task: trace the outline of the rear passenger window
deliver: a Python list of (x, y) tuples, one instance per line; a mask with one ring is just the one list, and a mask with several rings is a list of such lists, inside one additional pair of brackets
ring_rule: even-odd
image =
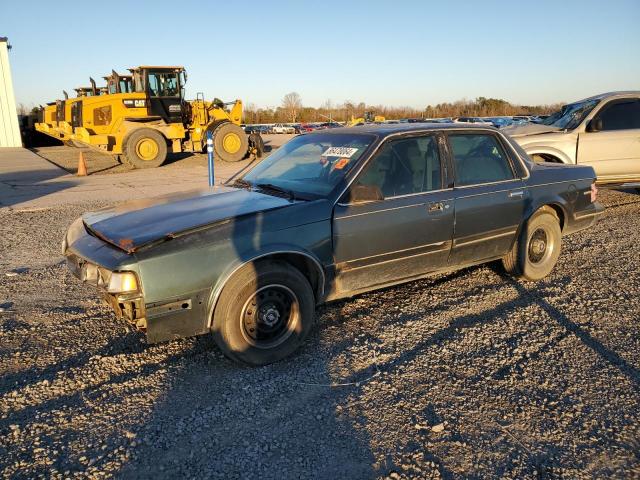
[(461, 186), (488, 183), (513, 179), (514, 175), (509, 161), (497, 139), (493, 135), (481, 134), (448, 135), (449, 142), (454, 160), (456, 173), (456, 185)]
[(614, 103), (609, 106), (603, 108), (603, 112), (598, 115), (602, 122), (602, 130), (607, 131), (613, 130), (640, 129), (640, 101), (634, 100)]
[(383, 145), (376, 156), (372, 159), (356, 182), (361, 185), (377, 186), (385, 198), (416, 193), (426, 192), (441, 189), (441, 164), (436, 140), (432, 135), (423, 137), (413, 137), (388, 142)]

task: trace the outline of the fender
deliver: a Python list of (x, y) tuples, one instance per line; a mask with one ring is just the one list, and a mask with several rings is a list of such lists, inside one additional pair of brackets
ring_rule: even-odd
[(559, 195), (554, 193), (555, 194), (546, 194), (536, 199), (535, 202), (529, 202), (525, 205), (522, 220), (514, 237), (514, 243), (521, 233), (524, 227), (534, 213), (544, 206), (549, 206), (561, 212), (562, 232), (566, 229), (567, 225), (570, 221), (569, 208), (567, 201)]
[(262, 250), (259, 254), (256, 254), (245, 260), (239, 260), (229, 265), (225, 271), (219, 278), (214, 287), (212, 288), (208, 302), (207, 315), (207, 325), (210, 329), (213, 319), (213, 314), (218, 301), (224, 287), (234, 274), (243, 267), (262, 258), (279, 254), (290, 254), (303, 256), (311, 261), (319, 275), (320, 280), (316, 294), (321, 298), (324, 294), (326, 281), (324, 269), (318, 258), (312, 253), (294, 246), (278, 244), (266, 247), (266, 251)]

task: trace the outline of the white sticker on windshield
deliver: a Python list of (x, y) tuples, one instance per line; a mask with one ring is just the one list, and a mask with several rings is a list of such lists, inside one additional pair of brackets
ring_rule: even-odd
[(324, 157), (338, 157), (349, 158), (353, 156), (358, 150), (358, 148), (342, 147), (330, 147), (321, 155)]

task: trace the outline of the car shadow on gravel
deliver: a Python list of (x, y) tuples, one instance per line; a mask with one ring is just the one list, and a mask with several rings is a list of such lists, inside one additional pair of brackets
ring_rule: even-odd
[[(573, 336), (588, 348), (608, 366), (616, 369), (629, 380), (631, 387), (636, 391), (640, 390), (640, 370), (604, 344), (544, 298), (546, 287), (564, 288), (573, 280), (567, 276), (534, 284), (513, 279), (499, 265), (491, 264), (490, 268), (500, 279), (506, 290), (510, 287), (515, 290), (517, 296), (477, 313), (455, 316), (447, 326), (427, 335), (412, 347), (401, 351), (390, 359), (378, 363), (377, 368), (387, 375), (401, 375), (404, 370), (417, 363), (427, 351), (439, 352), (458, 341), (463, 341), (468, 333), (479, 327), (484, 328), (494, 322), (507, 319), (517, 312), (534, 306), (543, 312), (562, 329), (553, 328), (554, 334), (550, 334), (546, 341), (521, 353), (509, 355), (504, 364), (498, 368), (482, 368), (479, 375), (467, 377), (467, 382), (472, 385), (485, 385), (481, 389), (500, 384), (509, 377), (519, 378), (526, 368), (552, 349), (559, 348), (567, 337)], [(526, 457), (527, 470), (539, 478), (555, 478), (560, 465), (557, 459), (575, 456), (576, 452), (541, 438), (533, 442), (529, 439), (522, 441), (508, 430), (509, 422), (487, 417), (485, 428), (508, 436), (514, 450), (513, 457)], [(439, 311), (454, 310), (466, 303), (468, 297), (486, 292), (486, 284), (460, 291), (459, 298), (446, 301), (429, 310), (429, 316), (435, 316)], [(424, 318), (425, 312), (391, 314), (381, 321), (382, 329), (393, 329), (395, 325), (410, 323)], [(434, 280), (427, 280), (427, 288), (450, 282), (486, 267), (480, 266), (468, 268)], [(507, 341), (511, 346), (508, 350), (513, 351), (517, 345), (526, 344), (531, 333), (528, 328), (511, 334)], [(366, 306), (349, 312), (349, 316), (366, 319), (379, 317), (380, 310)], [(437, 464), (442, 478), (455, 478), (454, 474), (446, 468), (446, 459), (430, 452), (429, 460)], [(438, 424), (443, 419), (430, 407), (419, 417), (430, 425)], [(510, 473), (508, 464), (496, 464), (494, 472), (497, 479)], [(363, 375), (364, 371), (356, 370), (351, 375), (344, 378), (342, 382), (357, 382)], [(391, 400), (395, 404), (412, 401), (400, 392)], [(549, 390), (541, 389), (541, 395), (547, 399), (557, 396)], [(465, 437), (456, 438), (453, 433), (449, 439), (452, 443), (470, 441)], [(392, 309), (393, 305), (389, 303), (384, 310)], [(418, 444), (416, 450), (421, 450)]]
[(123, 478), (192, 477), (207, 478), (370, 478), (376, 476), (373, 469), (374, 459), (369, 449), (367, 436), (352, 429), (352, 418), (340, 417), (338, 405), (348, 396), (358, 395), (358, 387), (335, 389), (321, 382), (331, 378), (327, 357), (318, 354), (320, 338), (316, 335), (299, 353), (289, 359), (261, 368), (243, 366), (224, 359), (210, 336), (196, 338), (190, 348), (172, 368), (173, 380), (142, 424), (132, 430), (138, 440), (135, 455), (122, 469), (118, 475)]
[[(427, 347), (442, 344), (464, 334), (464, 330), (481, 323), (489, 322), (493, 319), (503, 316), (516, 309), (535, 304), (567, 331), (565, 336), (555, 338), (554, 343), (558, 343), (567, 335), (575, 335), (583, 343), (592, 350), (606, 362), (617, 368), (634, 384), (636, 388), (640, 388), (640, 370), (632, 365), (615, 352), (607, 347), (570, 319), (536, 292), (540, 290), (542, 285), (517, 281), (506, 273), (500, 266), (490, 264), (491, 269), (508, 285), (514, 288), (519, 296), (515, 299), (506, 301), (480, 313), (456, 317), (447, 328), (438, 331), (426, 339), (414, 349), (406, 351), (395, 359), (379, 366), (386, 370), (395, 369), (404, 364), (409, 363)], [(430, 313), (434, 314), (466, 303), (466, 297), (473, 294), (475, 290), (484, 292), (485, 286), (480, 286), (468, 291), (457, 300), (438, 304)], [(423, 311), (415, 314), (404, 314), (398, 317), (391, 317), (385, 322), (387, 326), (395, 322), (404, 323), (424, 317)], [(435, 280), (433, 285), (450, 281), (470, 271), (485, 267), (479, 266), (458, 271)], [(495, 373), (497, 378), (506, 376), (509, 369), (517, 369), (518, 363), (514, 364)], [(571, 282), (570, 277), (564, 277), (554, 282), (554, 284), (566, 285)], [(363, 316), (369, 316), (374, 313), (367, 308), (357, 313)], [(551, 348), (553, 344), (548, 344), (537, 352), (537, 356), (546, 349)], [(527, 285), (536, 286), (529, 289)], [(358, 376), (358, 371), (353, 374)]]
[[(589, 348), (605, 362), (617, 369), (628, 378), (636, 390), (640, 390), (640, 370), (625, 360), (616, 352), (606, 346), (594, 337), (587, 331), (573, 321), (541, 296), (536, 294), (536, 288), (531, 289), (527, 288), (525, 283), (516, 281), (505, 273), (498, 271), (503, 280), (517, 290), (520, 297), (525, 304), (529, 304), (533, 303), (546, 312), (548, 316), (557, 322), (561, 327), (565, 329), (567, 335), (573, 335), (579, 339), (583, 344)], [(567, 284), (571, 282), (571, 277), (564, 277), (557, 282)]]

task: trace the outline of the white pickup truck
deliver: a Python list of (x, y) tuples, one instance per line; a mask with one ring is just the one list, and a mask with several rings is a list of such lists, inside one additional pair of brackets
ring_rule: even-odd
[(597, 175), (597, 183), (619, 184), (640, 182), (640, 91), (606, 93), (566, 105), (559, 111), (546, 118), (543, 123), (504, 128), (503, 131), (515, 139), (535, 161), (588, 165), (593, 167)]
[(295, 133), (295, 131), (294, 127), (285, 125), (283, 124), (275, 124), (271, 129), (272, 133), (277, 134), (291, 134)]

